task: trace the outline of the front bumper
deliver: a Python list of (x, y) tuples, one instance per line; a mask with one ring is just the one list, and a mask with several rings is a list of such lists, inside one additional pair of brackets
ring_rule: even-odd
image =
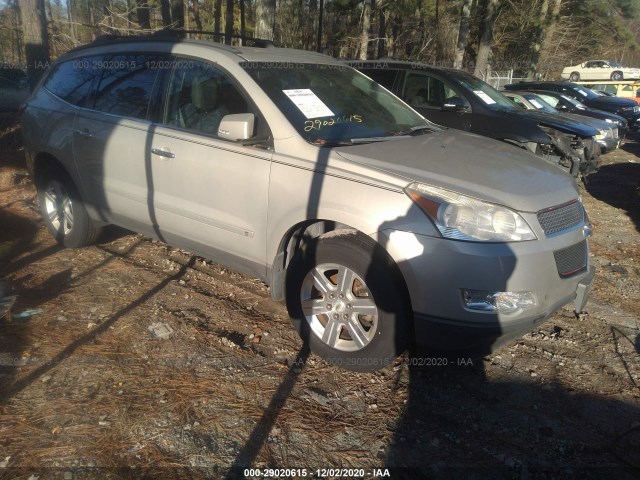
[[(422, 250), (421, 254), (410, 258), (403, 258), (402, 245), (397, 245), (389, 238), (386, 248), (399, 266), (405, 278), (413, 308), (416, 346), (439, 350), (456, 351), (479, 356), (486, 355), (530, 331), (568, 303), (576, 302), (576, 309), (581, 312), (588, 298), (595, 269), (588, 264), (588, 252), (584, 260), (586, 267), (566, 278), (561, 277), (554, 253), (573, 245), (586, 241), (582, 229), (578, 229), (550, 238), (538, 235), (539, 240), (506, 244), (494, 244), (458, 241), (414, 235)], [(474, 310), (465, 307), (461, 289), (489, 291), (533, 292), (538, 300), (535, 305), (507, 314)]]

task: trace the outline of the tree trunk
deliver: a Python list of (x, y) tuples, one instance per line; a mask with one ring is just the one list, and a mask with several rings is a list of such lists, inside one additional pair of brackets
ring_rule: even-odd
[(27, 71), (29, 82), (31, 89), (35, 87), (40, 77), (44, 72), (48, 66), (49, 58), (49, 46), (47, 28), (47, 23), (45, 5), (45, 0), (21, 0), (19, 3), (24, 45), (25, 45), (25, 56), (27, 63)]
[(216, 0), (214, 6), (214, 41), (220, 42), (220, 37), (219, 33), (221, 32), (221, 18), (222, 0)]
[(160, 0), (161, 6), (161, 13), (162, 21), (164, 28), (170, 28), (172, 23), (171, 12), (171, 5), (170, 0)]
[(67, 0), (67, 15), (69, 23), (70, 36), (72, 43), (74, 47), (78, 45), (73, 15), (73, 5), (72, 0)]
[(484, 0), (484, 17), (482, 33), (480, 38), (474, 73), (475, 77), (476, 76), (482, 79), (487, 70), (493, 42), (493, 29), (497, 14), (500, 4), (500, 0)]
[(171, 4), (171, 14), (173, 22), (174, 27), (180, 29), (184, 28), (185, 23), (184, 10), (184, 4), (183, 0), (174, 0)]
[(461, 11), (460, 24), (455, 53), (453, 68), (461, 69), (463, 65), (464, 55), (467, 45), (470, 23), (472, 0), (464, 0)]
[(316, 45), (316, 52), (322, 52), (323, 50), (322, 42), (323, 34), (324, 9), (324, 0), (319, 0), (318, 21), (318, 25)]
[(551, 15), (545, 30), (542, 35), (541, 42), (541, 56), (544, 60), (544, 55), (548, 56), (552, 48), (553, 43), (555, 35), (559, 16), (562, 5), (562, 0), (553, 0), (553, 5)]
[(150, 13), (148, 5), (147, 0), (137, 0), (137, 13), (138, 23), (141, 28), (147, 30), (151, 29), (150, 22)]
[(276, 6), (276, 0), (255, 0), (256, 15), (255, 34), (257, 38), (272, 40), (274, 39), (274, 22)]
[(369, 34), (371, 23), (371, 0), (365, 0), (364, 3), (363, 9), (362, 30), (360, 39), (359, 58), (361, 60), (367, 60), (368, 54)]
[(234, 30), (233, 31), (234, 13), (233, 15), (234, 1), (232, 0), (227, 0), (226, 3), (225, 28), (225, 42), (228, 46), (232, 44), (232, 37)]
[(240, 28), (241, 44), (242, 46), (246, 45), (244, 40), (246, 36), (245, 14), (245, 0), (239, 0), (240, 12)]
[(538, 65), (542, 43), (542, 39), (547, 26), (547, 16), (549, 4), (549, 0), (542, 0), (538, 17), (534, 39), (531, 52), (531, 63), (527, 75), (528, 78), (533, 78), (537, 72), (538, 68)]
[(193, 0), (193, 10), (194, 20), (196, 25), (196, 29), (202, 32), (203, 28), (200, 16), (199, 7), (199, 0)]
[(381, 58), (385, 56), (386, 31), (386, 15), (385, 10), (382, 5), (379, 9), (379, 26), (378, 37), (377, 54), (377, 58)]

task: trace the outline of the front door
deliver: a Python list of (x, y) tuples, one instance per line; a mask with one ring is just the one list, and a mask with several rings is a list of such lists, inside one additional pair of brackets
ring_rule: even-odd
[(152, 180), (149, 193), (153, 205), (152, 220), (156, 226), (159, 236), (170, 243), (180, 245), (213, 259), (223, 259), (230, 267), (264, 276), (269, 178), (272, 152), (263, 146), (247, 146), (220, 138), (217, 134), (220, 122), (225, 115), (239, 113), (255, 113), (257, 131), (266, 128), (266, 123), (229, 76), (212, 64), (194, 60), (177, 62), (169, 80), (162, 121), (153, 126), (152, 140), (146, 153)]

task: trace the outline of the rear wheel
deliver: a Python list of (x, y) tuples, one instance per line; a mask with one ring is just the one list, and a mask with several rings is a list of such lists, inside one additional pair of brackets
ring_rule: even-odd
[(331, 364), (355, 371), (368, 371), (378, 369), (390, 364), (406, 347), (410, 311), (402, 280), (393, 261), (383, 249), (370, 239), (353, 231), (349, 231), (343, 235), (333, 232), (314, 241), (301, 250), (291, 264), (287, 277), (287, 304), (293, 325), (310, 349)]
[(622, 81), (623, 79), (623, 73), (619, 71), (616, 71), (612, 73), (610, 78), (611, 78), (612, 81)]
[(76, 248), (92, 244), (100, 233), (101, 229), (88, 215), (78, 192), (70, 177), (63, 170), (55, 169), (44, 172), (37, 181), (37, 189), (41, 213), (47, 227), (58, 243), (66, 247)]
[(576, 82), (580, 80), (580, 74), (577, 72), (572, 72), (569, 78), (571, 82)]

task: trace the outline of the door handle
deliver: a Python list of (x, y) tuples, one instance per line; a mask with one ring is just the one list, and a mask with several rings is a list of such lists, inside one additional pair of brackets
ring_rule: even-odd
[(175, 154), (170, 151), (157, 148), (152, 148), (151, 151), (152, 154), (167, 158), (175, 158)]
[(89, 129), (85, 128), (81, 128), (83, 129), (77, 129), (76, 128), (75, 133), (84, 138), (88, 138), (92, 137), (91, 133), (90, 133)]

